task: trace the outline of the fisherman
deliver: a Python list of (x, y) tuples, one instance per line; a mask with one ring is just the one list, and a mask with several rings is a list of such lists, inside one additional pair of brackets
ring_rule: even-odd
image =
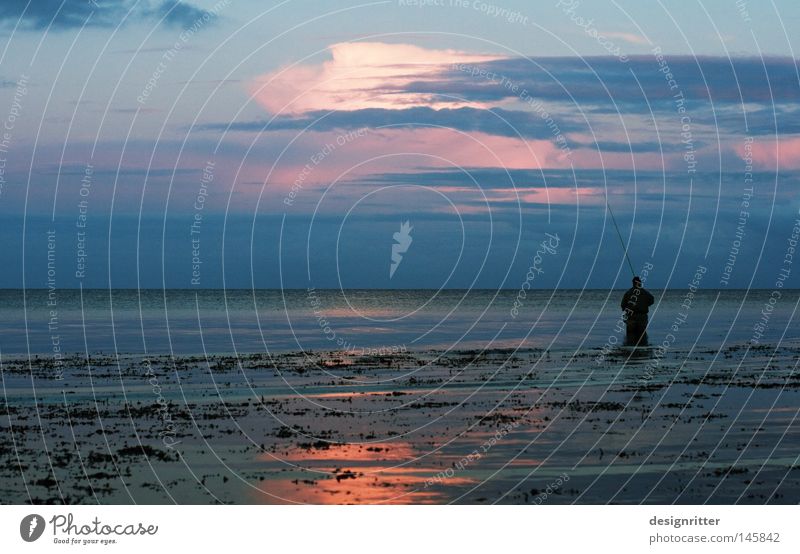
[(646, 330), (648, 322), (648, 307), (654, 304), (654, 296), (642, 287), (642, 281), (638, 276), (634, 276), (632, 280), (632, 287), (624, 293), (621, 303), (621, 308), (624, 312), (623, 316), (626, 322), (626, 344), (631, 345), (647, 345), (647, 337)]

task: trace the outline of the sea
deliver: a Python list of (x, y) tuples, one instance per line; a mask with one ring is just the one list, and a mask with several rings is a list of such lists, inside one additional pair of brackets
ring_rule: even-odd
[[(622, 290), (332, 290), (308, 289), (276, 290), (28, 290), (0, 290), (0, 356), (7, 358), (99, 354), (175, 355), (344, 351), (368, 354), (396, 353), (409, 351), (538, 348), (562, 351), (585, 351), (621, 346), (625, 336), (620, 319)], [(650, 310), (649, 345), (683, 349), (702, 348), (721, 349), (732, 345), (795, 344), (799, 338), (796, 317), (800, 290), (651, 290), (657, 300)]]

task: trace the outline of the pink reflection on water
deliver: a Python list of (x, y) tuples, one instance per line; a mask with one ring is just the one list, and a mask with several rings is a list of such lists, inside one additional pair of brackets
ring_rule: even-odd
[[(353, 444), (328, 444), (320, 442), (309, 448), (295, 446), (280, 457), (304, 469), (302, 477), (263, 480), (257, 487), (265, 494), (259, 496), (258, 501), (270, 503), (277, 502), (323, 504), (410, 504), (439, 503), (446, 499), (444, 493), (432, 487), (426, 487), (426, 482), (442, 469), (430, 467), (412, 467), (399, 465), (418, 457), (410, 442), (392, 442)], [(473, 480), (455, 475), (447, 479), (447, 484), (454, 486), (471, 484)], [(274, 458), (263, 454), (259, 460), (274, 465)]]

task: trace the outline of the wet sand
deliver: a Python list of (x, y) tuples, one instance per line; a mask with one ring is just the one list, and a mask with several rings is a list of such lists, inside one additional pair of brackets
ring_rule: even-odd
[(208, 357), (74, 356), (58, 369), (49, 358), (2, 360), (3, 401), (0, 405), (0, 497), (4, 503), (461, 503), (561, 504), (642, 503), (797, 503), (800, 499), (800, 426), (799, 346), (733, 346), (720, 351), (615, 350), (604, 358), (599, 350), (548, 352), (539, 349), (400, 353), (378, 357), (337, 352)]

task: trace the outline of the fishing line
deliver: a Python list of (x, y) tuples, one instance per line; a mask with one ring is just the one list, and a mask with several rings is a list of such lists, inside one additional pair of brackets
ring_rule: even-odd
[(611, 209), (610, 205), (606, 199), (606, 205), (609, 211), (613, 223), (620, 241), (627, 261), (633, 276), (636, 276), (633, 265), (629, 257), (626, 246), (624, 242), (613, 213)]

